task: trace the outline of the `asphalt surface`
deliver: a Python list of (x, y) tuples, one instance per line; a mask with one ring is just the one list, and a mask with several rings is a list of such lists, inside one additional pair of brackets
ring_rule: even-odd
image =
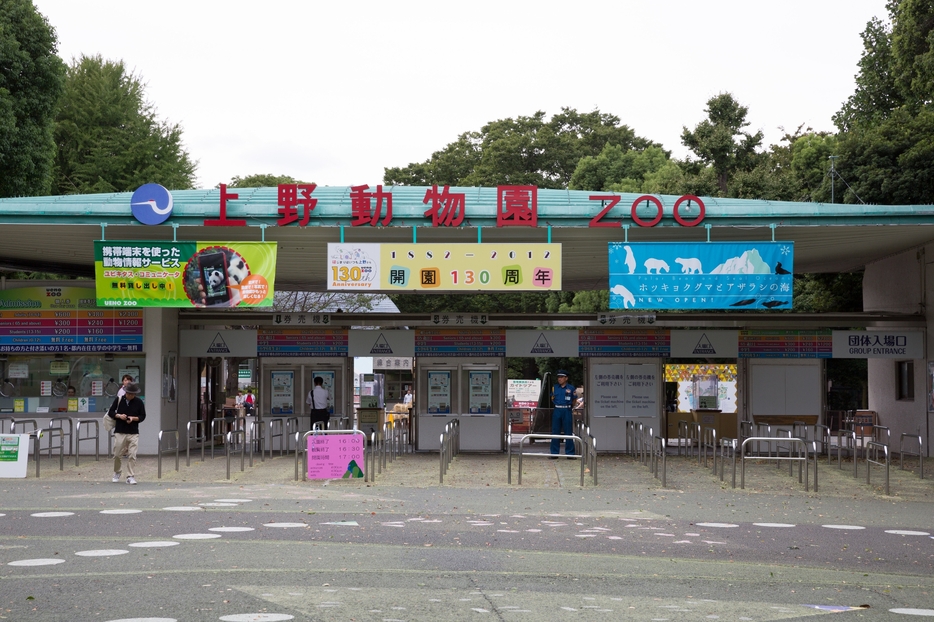
[(173, 458), (163, 460), (161, 480), (154, 457), (140, 459), (137, 486), (110, 483), (111, 461), (82, 458), (81, 466), (43, 458), (39, 480), (31, 463), (28, 478), (0, 480), (0, 619), (64, 621), (371, 620), (790, 620), (834, 613), (836, 619), (909, 620), (934, 616), (934, 480), (892, 467), (889, 496), (883, 492), (884, 470), (874, 466), (869, 486), (864, 463), (854, 480), (851, 465), (819, 464), (819, 490), (806, 492), (797, 477), (766, 463), (748, 464), (745, 491), (723, 482), (694, 458), (669, 456), (666, 488), (637, 458), (617, 455), (599, 458), (597, 486), (588, 473), (581, 488), (579, 462), (534, 458), (523, 460), (523, 485), (517, 484), (517, 462), (513, 461), (513, 483), (507, 483), (506, 455), (458, 455), (440, 484), (438, 454), (407, 454), (396, 458), (370, 482), (359, 480), (295, 481), (292, 456), (269, 458), (241, 471), (237, 455), (228, 481), (224, 455), (201, 462), (199, 455), (175, 472)]

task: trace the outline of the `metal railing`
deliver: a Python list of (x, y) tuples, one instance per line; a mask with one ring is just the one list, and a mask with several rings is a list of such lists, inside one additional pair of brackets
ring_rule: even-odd
[(4, 427), (4, 421), (10, 421), (9, 429), (12, 434), (12, 425), (15, 420), (15, 416), (9, 415), (0, 415), (0, 434), (5, 434)]
[[(161, 480), (162, 470), (162, 459), (163, 453), (173, 451), (174, 449), (175, 457), (175, 471), (179, 472), (179, 458), (180, 454), (179, 447), (179, 434), (177, 429), (171, 429), (169, 430), (160, 430), (158, 434), (157, 449), (157, 478)], [(174, 446), (170, 445), (164, 448), (163, 441), (167, 441), (174, 436)]]
[(286, 417), (273, 417), (266, 420), (268, 427), (266, 448), (268, 448), (269, 457), (272, 458), (274, 441), (277, 437), (279, 440), (279, 450), (280, 456), (288, 452), (288, 447), (287, 434), (285, 430)]
[[(661, 484), (663, 488), (667, 487), (667, 462), (666, 439), (660, 436), (655, 436), (653, 441), (652, 452), (651, 470), (656, 479), (661, 479)], [(659, 477), (659, 471), (661, 474)]]
[(830, 456), (831, 436), (830, 426), (819, 424), (813, 426), (814, 432), (814, 441), (820, 444), (820, 453), (828, 457)]
[(716, 473), (716, 457), (718, 445), (717, 440), (716, 428), (710, 426), (701, 428), (701, 441), (699, 446), (698, 459), (698, 467), (701, 463), (701, 451), (703, 454), (703, 464), (704, 468), (708, 468), (708, 448), (713, 455), (713, 472)]
[(439, 483), (443, 484), (444, 477), (453, 458), (459, 453), (460, 443), (460, 424), (459, 420), (455, 418), (445, 424), (444, 432), (440, 436), (440, 453), (439, 458), (440, 462)]
[[(62, 430), (62, 436), (61, 440), (63, 444), (67, 437), (67, 455), (72, 455), (72, 441), (74, 437), (74, 423), (72, 417), (52, 417), (49, 422), (49, 429), (57, 428)], [(52, 447), (50, 443), (49, 450), (49, 456), (51, 459), (52, 453)], [(65, 426), (67, 423), (68, 429), (66, 433)]]
[[(924, 479), (923, 460), (923, 442), (920, 434), (914, 435), (907, 433), (902, 433), (901, 435), (899, 447), (900, 465), (900, 470), (905, 470), (904, 465), (904, 456), (917, 456), (919, 460), (920, 479)], [(910, 439), (917, 442), (918, 452), (909, 451), (904, 448), (905, 439)]]
[[(205, 421), (198, 419), (188, 421), (186, 427), (186, 466), (190, 466), (190, 446), (192, 441), (200, 442), (201, 451), (201, 462), (204, 463), (204, 446), (207, 441)], [(194, 429), (195, 436), (191, 436)]]
[[(225, 449), (226, 459), (226, 478), (230, 480), (230, 458), (235, 446), (239, 446), (240, 450), (240, 470), (242, 473), (245, 469), (245, 450), (246, 442), (244, 429), (235, 429), (227, 432), (226, 437)], [(239, 444), (234, 442), (239, 440)]]
[[(807, 447), (807, 442), (802, 439), (796, 438), (782, 439), (778, 437), (749, 437), (744, 439), (740, 448), (741, 478), (741, 489), (745, 489), (745, 464), (748, 459), (782, 461), (799, 462), (799, 482), (802, 482), (802, 469), (803, 471), (803, 481), (806, 493), (809, 489), (809, 453)], [(787, 456), (780, 456), (776, 450), (776, 455), (772, 455), (771, 445), (780, 440), (786, 440), (792, 445), (796, 445), (798, 450)], [(752, 442), (758, 443), (765, 442), (769, 445), (769, 456), (763, 456), (759, 454), (747, 455), (746, 446)], [(811, 440), (814, 456), (814, 491), (818, 492), (818, 477), (816, 444)], [(734, 463), (734, 479), (735, 477), (735, 461)]]
[[(858, 475), (857, 444), (857, 438), (855, 430), (845, 430), (841, 428), (837, 432), (837, 443), (836, 448), (838, 468), (841, 470), (843, 469), (843, 450), (852, 451), (853, 459), (853, 476), (855, 479)], [(828, 449), (832, 452), (835, 449), (832, 446)], [(844, 438), (846, 441), (846, 447), (844, 447)], [(832, 460), (832, 455), (828, 457)]]
[(377, 473), (381, 473), (381, 461), (378, 456), (382, 443), (382, 434), (374, 431), (370, 437), (370, 450), (365, 453), (365, 463), (366, 467), (364, 475), (365, 481), (373, 482)]
[[(518, 484), (522, 485), (522, 468), (523, 456), (526, 455), (556, 459), (576, 459), (580, 461), (580, 485), (584, 486), (585, 463), (582, 457), (582, 447), (583, 441), (578, 435), (529, 434), (519, 437), (518, 450)], [(548, 453), (534, 452), (527, 454), (523, 451), (526, 441), (545, 440), (551, 440), (556, 439), (562, 441), (573, 440), (575, 447), (575, 454), (570, 455), (566, 454), (552, 454)], [(511, 467), (509, 480), (511, 484)]]
[[(100, 419), (96, 418), (94, 419), (77, 419), (75, 423), (75, 467), (79, 466), (80, 450), (80, 443), (83, 441), (95, 441), (95, 462), (100, 460), (99, 450), (100, 448)], [(82, 437), (82, 426), (87, 431), (87, 435)], [(93, 428), (93, 434), (90, 432)]]
[(736, 480), (736, 455), (739, 444), (738, 439), (720, 438), (720, 470), (719, 477), (721, 482), (724, 481), (725, 463), (728, 453), (732, 464), (732, 488), (735, 488)]
[[(871, 440), (866, 443), (865, 448), (867, 467), (867, 472), (866, 481), (867, 485), (871, 485), (871, 475), (872, 465), (885, 466), (885, 485), (884, 490), (887, 497), (890, 493), (890, 483), (889, 479), (890, 467), (890, 457), (888, 445), (877, 441)], [(879, 460), (879, 451), (883, 452), (884, 462)]]
[(254, 464), (254, 449), (258, 448), (258, 452), (262, 463), (265, 462), (266, 426), (262, 420), (254, 420), (249, 422), (248, 430), (249, 456), (249, 464), (252, 468)]
[(685, 420), (678, 420), (678, 442), (677, 455), (681, 456), (683, 447), (686, 454), (689, 458), (693, 453), (695, 444), (698, 439), (695, 433), (699, 429), (699, 425), (694, 422), (690, 422)]
[(302, 431), (299, 426), (299, 418), (296, 416), (285, 418), (286, 450), (286, 455), (289, 451), (289, 442), (294, 438), (297, 445)]

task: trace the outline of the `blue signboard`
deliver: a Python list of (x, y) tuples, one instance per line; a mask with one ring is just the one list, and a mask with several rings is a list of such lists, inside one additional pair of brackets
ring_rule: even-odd
[(792, 305), (793, 263), (793, 242), (748, 242), (744, 243), (722, 242), (694, 243), (665, 242), (661, 243), (609, 243), (609, 284), (611, 309), (790, 309)]

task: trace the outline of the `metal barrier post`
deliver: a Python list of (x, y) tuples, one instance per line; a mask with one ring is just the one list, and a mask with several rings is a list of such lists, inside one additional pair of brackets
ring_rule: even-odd
[(662, 487), (666, 488), (666, 475), (667, 471), (666, 460), (667, 453), (666, 448), (666, 439), (660, 436), (655, 436), (654, 439), (653, 449), (654, 475), (657, 480), (659, 477), (659, 454), (661, 459), (661, 473)]
[[(829, 426), (819, 424), (814, 426), (814, 441), (821, 444), (821, 454), (826, 455), (829, 460), (830, 454), (830, 441), (831, 435)], [(820, 440), (817, 439), (819, 435)]]
[[(865, 444), (867, 467), (867, 474), (866, 483), (870, 486), (871, 465), (885, 466), (885, 493), (888, 497), (890, 493), (889, 482), (889, 466), (890, 462), (888, 445), (875, 441), (869, 441)], [(884, 455), (884, 463), (878, 460), (878, 451), (881, 449)]]
[[(75, 436), (75, 467), (79, 466), (80, 450), (80, 442), (93, 440), (95, 443), (95, 461), (99, 461), (99, 454), (100, 444), (99, 433), (100, 419), (79, 419), (76, 421)], [(83, 423), (88, 431), (88, 435), (84, 437), (81, 436), (81, 432)], [(89, 433), (93, 425), (93, 436)]]
[(682, 456), (682, 447), (684, 447), (686, 455), (690, 451), (686, 446), (690, 433), (688, 423), (686, 420), (678, 420), (678, 446), (677, 455)]
[[(52, 417), (49, 422), (49, 429), (57, 427), (57, 428), (62, 430), (62, 444), (66, 436), (68, 440), (67, 452), (70, 457), (72, 452), (74, 424), (72, 417)], [(49, 457), (52, 458), (52, 447), (50, 442), (49, 451)], [(66, 433), (63, 426), (67, 423), (68, 427), (68, 431)], [(58, 422), (58, 426), (54, 425)]]
[(228, 431), (226, 435), (226, 446), (227, 448), (225, 452), (226, 456), (226, 476), (229, 481), (230, 477), (230, 460), (231, 448), (235, 441), (239, 436), (239, 440), (241, 463), (241, 472), (245, 471), (245, 431), (242, 429)]
[[(186, 427), (187, 432), (186, 447), (186, 466), (190, 466), (190, 444), (193, 439), (201, 443), (201, 462), (204, 463), (204, 445), (206, 441), (204, 421), (199, 420), (188, 421)], [(193, 426), (197, 436), (192, 437), (192, 430)]]
[[(920, 434), (914, 435), (907, 433), (901, 433), (899, 450), (900, 460), (900, 470), (904, 470), (904, 459), (905, 455), (913, 456), (917, 456), (919, 460), (920, 479), (924, 480), (923, 459), (923, 441)], [(918, 449), (917, 453), (904, 450), (904, 442), (906, 438), (917, 440), (918, 445)]]
[(274, 439), (278, 438), (280, 447), (280, 456), (282, 455), (284, 448), (287, 452), (287, 434), (284, 428), (284, 419), (280, 417), (268, 419), (268, 444), (267, 442), (269, 457), (272, 458), (273, 452)]
[[(164, 434), (169, 433), (174, 434), (175, 466), (176, 473), (179, 469), (179, 436), (178, 431), (173, 429), (174, 430), (160, 430), (158, 434), (157, 451), (157, 478), (161, 480), (162, 470), (162, 456), (165, 449), (163, 446), (163, 442)], [(167, 449), (171, 450), (172, 446)]]

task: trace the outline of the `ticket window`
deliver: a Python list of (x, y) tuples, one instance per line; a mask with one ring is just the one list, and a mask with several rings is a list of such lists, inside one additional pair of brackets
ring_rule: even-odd
[(328, 402), (328, 411), (331, 418), (343, 416), (340, 406), (341, 369), (322, 367), (305, 368), (304, 377), (304, 382), (305, 390), (301, 400), (303, 414), (310, 415), (310, 407), (306, 403), (308, 393), (314, 389), (314, 378), (318, 377), (322, 378), (323, 386), (328, 392), (329, 397)]
[(501, 373), (498, 367), (477, 366), (465, 365), (459, 371), (459, 380), (458, 384), (460, 392), (459, 401), (460, 406), (459, 415), (467, 417), (502, 417), (504, 399), (501, 384)]

